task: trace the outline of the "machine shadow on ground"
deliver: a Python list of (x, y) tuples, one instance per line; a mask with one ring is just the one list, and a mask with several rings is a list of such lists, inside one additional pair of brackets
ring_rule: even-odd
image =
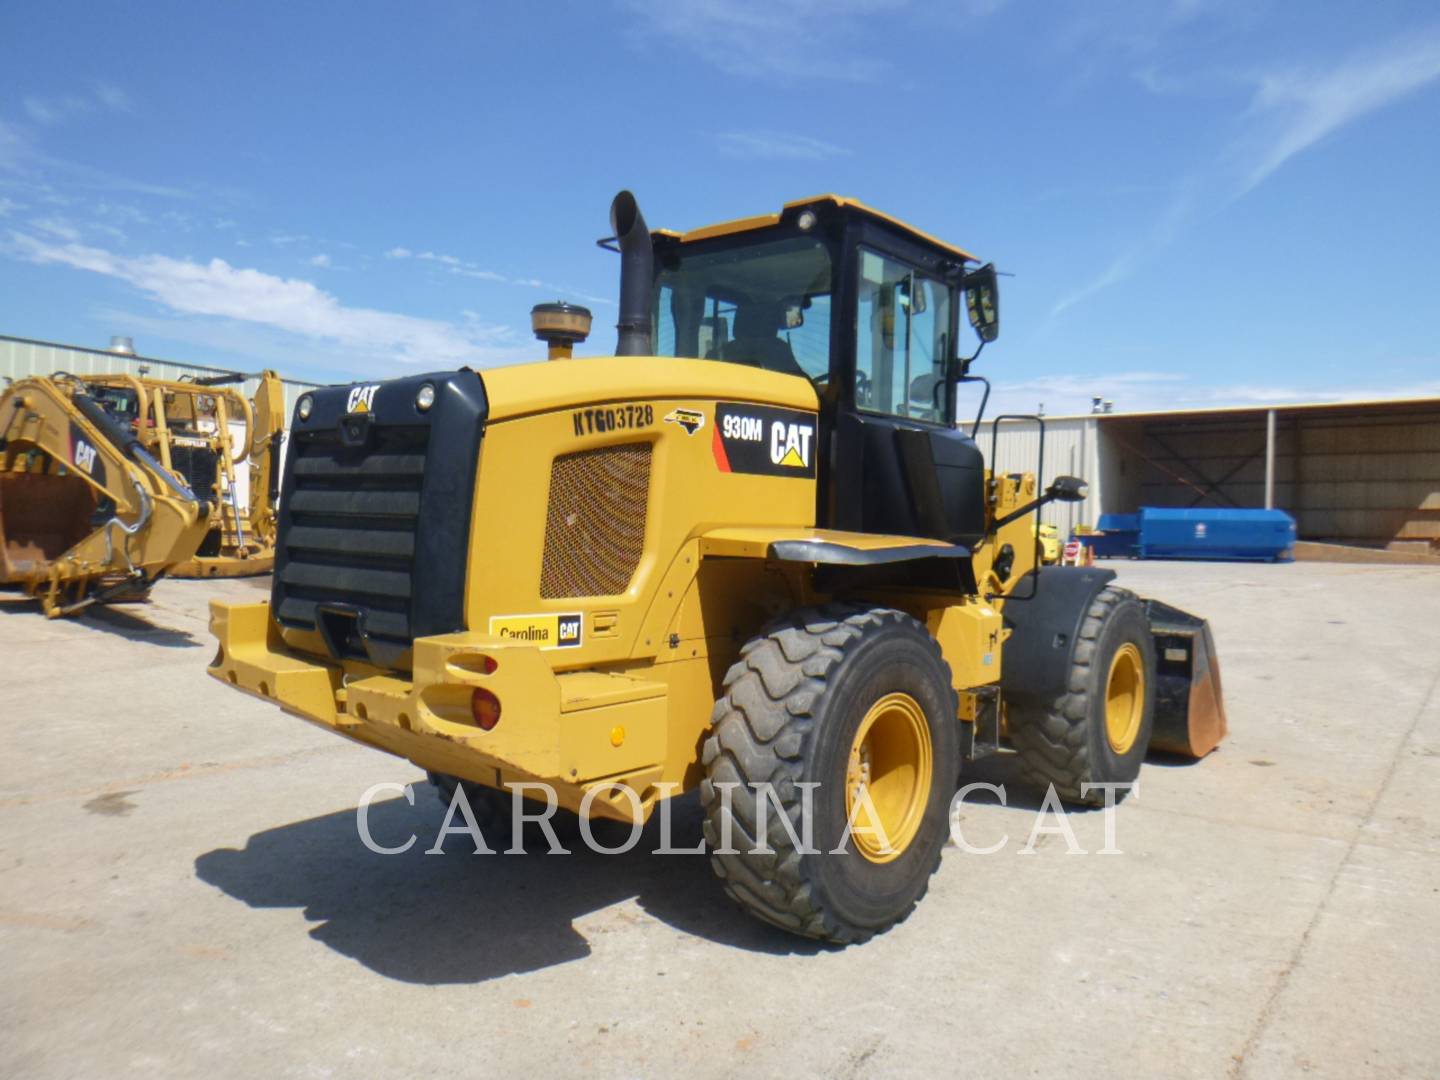
[[(1033, 812), (1041, 810), (1045, 802), (1046, 790), (1025, 778), (1017, 754), (1004, 752), (968, 762), (960, 778), (960, 784), (992, 784), (1005, 790), (1003, 805), (1009, 809)], [(1145, 760), (1145, 768), (1190, 768), (1205, 760), (1151, 750)], [(967, 793), (966, 803), (990, 806), (1002, 805), (1000, 797), (991, 791), (981, 789)], [(1066, 814), (1086, 814), (1100, 811), (1101, 807), (1065, 804)], [(1142, 769), (1141, 780), (1142, 789), (1145, 773)]]
[[(354, 808), (256, 833), (242, 849), (218, 848), (196, 858), (197, 877), (253, 908), (298, 908), (315, 924), (311, 937), (385, 977), (418, 984), (472, 984), (586, 958), (592, 949), (575, 921), (631, 898), (649, 915), (689, 935), (732, 948), (775, 955), (812, 956), (831, 948), (764, 925), (741, 911), (724, 894), (705, 854), (656, 855), (661, 839), (659, 813), (653, 816), (632, 852), (607, 856), (588, 849), (573, 822), (557, 821), (557, 834), (570, 854), (550, 855), (540, 834), (527, 835), (525, 855), (503, 854), (503, 843), (487, 836), (495, 855), (475, 855), (468, 835), (447, 836), (442, 855), (428, 855), (446, 813), (431, 785), (415, 783), (415, 806), (398, 797), (371, 804), (368, 823), (375, 843), (394, 848), (414, 834), (416, 842), (403, 854), (381, 855), (366, 849), (359, 836)], [(1004, 787), (1007, 809), (1024, 813), (1040, 809), (1045, 793), (1021, 779), (1014, 755), (1001, 754), (968, 767), (961, 781), (992, 783)], [(701, 841), (701, 811), (694, 793), (674, 801), (670, 842), (676, 849), (697, 849)], [(596, 832), (599, 842), (618, 847), (627, 834), (605, 826)], [(977, 806), (998, 804), (997, 796), (983, 790), (967, 796)], [(1093, 813), (1092, 807), (1067, 807), (1067, 813)], [(965, 857), (950, 847), (946, 859)]]
[[(165, 648), (188, 648), (201, 646), (202, 642), (187, 631), (154, 624), (144, 617), (127, 612), (113, 606), (96, 605), (75, 616), (75, 620), (86, 627), (127, 639)], [(45, 620), (39, 601), (21, 597), (11, 598), (7, 597), (0, 601), (0, 614)]]
[[(828, 948), (759, 923), (727, 900), (705, 854), (655, 855), (661, 841), (657, 813), (633, 850), (624, 855), (603, 855), (587, 849), (573, 824), (556, 829), (570, 855), (547, 855), (545, 842), (528, 839), (525, 855), (474, 855), (474, 844), (465, 834), (447, 837), (443, 855), (427, 855), (445, 815), (431, 785), (416, 782), (413, 808), (401, 797), (373, 803), (368, 814), (371, 833), (378, 845), (399, 846), (413, 833), (417, 840), (405, 854), (381, 855), (368, 850), (359, 839), (354, 808), (253, 834), (243, 849), (221, 848), (202, 855), (195, 862), (197, 877), (253, 908), (299, 907), (316, 926), (310, 932), (316, 940), (385, 977), (419, 984), (467, 984), (540, 969), (588, 957), (591, 945), (573, 922), (632, 897), (648, 914), (688, 934), (734, 948), (780, 955), (812, 956)], [(702, 812), (693, 794), (676, 800), (670, 843), (677, 848), (699, 848)], [(596, 833), (601, 842), (618, 846), (627, 834)]]

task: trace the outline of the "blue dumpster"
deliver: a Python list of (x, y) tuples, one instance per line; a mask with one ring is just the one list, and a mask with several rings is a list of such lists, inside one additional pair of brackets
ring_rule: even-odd
[(1295, 519), (1282, 510), (1142, 507), (1137, 514), (1103, 514), (1097, 524), (1101, 534), (1080, 537), (1100, 557), (1121, 557), (1223, 560), (1291, 561), (1296, 537)]

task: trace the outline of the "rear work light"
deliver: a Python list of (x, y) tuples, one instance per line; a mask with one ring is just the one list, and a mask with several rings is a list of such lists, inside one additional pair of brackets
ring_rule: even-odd
[(486, 731), (492, 730), (499, 722), (501, 715), (501, 704), (497, 696), (489, 690), (484, 688), (475, 688), (471, 696), (471, 705), (472, 715), (477, 726)]

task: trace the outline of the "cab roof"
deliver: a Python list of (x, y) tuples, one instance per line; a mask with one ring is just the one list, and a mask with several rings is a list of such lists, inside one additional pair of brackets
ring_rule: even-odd
[(683, 244), (728, 235), (771, 227), (779, 224), (786, 215), (801, 208), (828, 204), (837, 211), (861, 214), (885, 223), (908, 234), (920, 241), (968, 261), (979, 262), (976, 256), (956, 246), (943, 241), (896, 218), (854, 199), (832, 194), (825, 194), (784, 203), (781, 212), (746, 217), (682, 232), (660, 228), (652, 232)]

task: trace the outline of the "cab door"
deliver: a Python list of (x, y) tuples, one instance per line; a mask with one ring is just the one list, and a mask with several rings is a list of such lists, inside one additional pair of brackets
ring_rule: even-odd
[(832, 451), (823, 516), (834, 528), (935, 538), (973, 545), (984, 534), (984, 463), (980, 450), (969, 436), (954, 428), (950, 414), (954, 397), (946, 393), (946, 379), (957, 322), (955, 286), (919, 263), (862, 243), (855, 246), (844, 294), (852, 319), (845, 342), (854, 352), (837, 365), (836, 377), (848, 383), (836, 397), (832, 425)]

